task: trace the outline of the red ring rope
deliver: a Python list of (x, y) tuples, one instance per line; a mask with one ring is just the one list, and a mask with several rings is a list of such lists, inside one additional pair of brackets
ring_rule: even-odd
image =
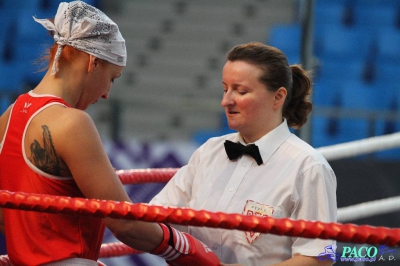
[(177, 171), (180, 168), (159, 168), (157, 169), (144, 169), (124, 170), (120, 170), (116, 171), (116, 172), (120, 179), (123, 184), (137, 184), (154, 182), (167, 183)]
[[(374, 227), (366, 225), (360, 226), (352, 224), (342, 224), (302, 221), (295, 221), (288, 219), (263, 218), (252, 216), (245, 216), (238, 214), (215, 213), (179, 208), (168, 208), (143, 204), (133, 204), (111, 201), (91, 200), (78, 198), (58, 197), (49, 195), (18, 193), (0, 190), (0, 206), (17, 209), (59, 213), (89, 215), (101, 217), (128, 218), (142, 220), (185, 224), (197, 226), (217, 227), (224, 228), (292, 236), (298, 236), (310, 238), (335, 239), (339, 241), (366, 244), (385, 244), (389, 246), (396, 246), (400, 244), (400, 229), (393, 229), (382, 227)], [(155, 169), (121, 170), (116, 172), (123, 184), (137, 184), (153, 182), (167, 183), (179, 168), (159, 168)], [(105, 258), (142, 253), (122, 243), (108, 243), (101, 246), (100, 258)], [(0, 266), (11, 265), (8, 256), (0, 256)]]
[(139, 251), (132, 248), (120, 242), (115, 242), (117, 243), (110, 243), (102, 244), (101, 247), (99, 257), (102, 258), (108, 258), (122, 256), (128, 255), (139, 254), (144, 253), (141, 251)]
[(326, 223), (317, 221), (291, 220), (287, 218), (277, 219), (270, 217), (264, 217), (250, 216), (238, 214), (229, 214), (218, 212), (199, 211), (186, 208), (179, 208), (155, 206), (144, 204), (136, 204), (104, 200), (92, 200), (81, 198), (75, 198), (36, 194), (30, 194), (19, 192), (12, 192), (0, 190), (0, 206), (8, 208), (54, 213), (89, 215), (99, 217), (108, 217), (147, 221), (150, 222), (164, 222), (169, 223), (222, 228), (290, 236), (295, 236), (309, 238), (334, 239), (338, 241), (372, 245), (381, 244), (385, 244), (389, 246), (396, 246), (400, 244), (400, 229), (396, 228), (392, 229), (384, 227), (376, 227), (365, 225), (360, 226), (352, 224)]

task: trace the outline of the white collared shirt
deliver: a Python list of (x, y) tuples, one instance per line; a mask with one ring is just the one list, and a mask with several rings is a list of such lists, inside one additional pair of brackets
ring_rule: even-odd
[[(328, 162), (313, 148), (290, 132), (286, 120), (282, 124), (255, 142), (259, 149), (264, 163), (259, 166), (252, 157), (245, 155), (234, 161), (229, 160), (224, 148), (225, 140), (244, 143), (239, 134), (235, 133), (210, 139), (195, 151), (188, 164), (180, 169), (160, 193), (149, 203), (157, 205), (187, 207), (198, 210), (206, 210), (214, 212), (249, 214), (279, 218), (288, 218), (296, 220), (316, 220), (326, 222), (336, 222), (337, 211), (336, 194), (336, 177)], [(315, 256), (323, 252), (326, 246), (336, 244), (333, 240), (312, 239), (253, 233), (236, 230), (189, 226), (176, 228), (186, 231), (203, 242), (211, 248), (224, 263), (238, 263), (246, 265), (263, 266), (280, 262), (290, 258), (295, 254)]]

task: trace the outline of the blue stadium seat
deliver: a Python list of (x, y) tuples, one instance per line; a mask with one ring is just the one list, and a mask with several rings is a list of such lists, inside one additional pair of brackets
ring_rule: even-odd
[(351, 1), (347, 0), (319, 0), (315, 1), (316, 3), (316, 5), (322, 5), (334, 3), (343, 4), (347, 4), (352, 1), (350, 0)]
[(12, 32), (10, 32), (12, 28), (12, 24), (15, 22), (16, 18), (14, 14), (5, 9), (0, 9), (0, 15), (2, 19), (2, 21), (0, 24), (0, 38), (2, 38), (2, 39), (8, 36)]
[(367, 84), (359, 82), (353, 81), (344, 81), (342, 89), (342, 103), (343, 107), (348, 108), (362, 109), (375, 110), (380, 110), (385, 109), (389, 106), (383, 104), (381, 94), (381, 89), (373, 84)]
[[(390, 88), (386, 88), (386, 93), (382, 93), (381, 97), (383, 97), (383, 101), (386, 101), (389, 106), (386, 111), (400, 112), (400, 84), (396, 84), (392, 86), (389, 86)], [(389, 134), (396, 133), (400, 132), (400, 121), (398, 120), (393, 121), (388, 119), (378, 118), (376, 122), (375, 133), (376, 136), (386, 135)], [(388, 160), (400, 160), (400, 148), (394, 148), (396, 149), (391, 149), (383, 151), (377, 152), (375, 154), (376, 159)]]
[(7, 47), (7, 42), (0, 37), (0, 61), (5, 61), (5, 59), (4, 59)]
[(322, 2), (316, 1), (314, 22), (317, 28), (318, 27), (323, 27), (327, 25), (345, 24), (346, 17), (347, 11), (348, 6), (344, 3), (333, 1), (329, 1)]
[(351, 114), (357, 113), (361, 115), (360, 117), (348, 118), (342, 118), (340, 121), (340, 130), (343, 135), (342, 136), (343, 141), (348, 141), (366, 138), (374, 135), (374, 122), (371, 118), (363, 116), (363, 111), (370, 110), (385, 110), (389, 105), (383, 101), (383, 97), (381, 97), (382, 92), (373, 85), (354, 82), (346, 82), (344, 86), (345, 89), (342, 92), (342, 107), (355, 111), (350, 111)]
[[(69, 2), (71, 1), (59, 0), (0, 0), (0, 9), (6, 9), (10, 12), (18, 11), (22, 9), (29, 9), (36, 10), (49, 11), (53, 18), (54, 16), (60, 3), (63, 2)], [(100, 1), (98, 0), (84, 0), (84, 2), (91, 5), (99, 8), (100, 6)]]
[(43, 3), (42, 8), (46, 10), (52, 11), (53, 12), (53, 16), (55, 15), (59, 5), (62, 2), (67, 2), (63, 0), (43, 0)]
[(352, 60), (356, 58), (361, 59), (366, 59), (370, 53), (372, 48), (373, 40), (373, 36), (372, 36), (366, 32), (353, 28), (349, 27), (336, 25), (337, 26), (327, 26), (322, 33), (316, 37), (315, 41), (320, 44), (316, 52), (320, 57), (340, 59), (344, 59), (348, 61)]
[(321, 77), (317, 79), (316, 78), (313, 88), (312, 100), (314, 108), (311, 124), (311, 131), (312, 133), (311, 142), (314, 147), (318, 147), (331, 145), (339, 143), (340, 140), (338, 139), (339, 133), (339, 119), (335, 117), (330, 117), (325, 115), (318, 112), (318, 108), (338, 108), (341, 106), (342, 96), (341, 91), (342, 93), (341, 83), (336, 80), (327, 80)]
[(318, 76), (326, 81), (333, 80), (348, 80), (363, 81), (366, 69), (366, 64), (365, 60), (360, 58), (356, 58), (351, 60), (346, 60), (329, 57), (326, 58), (322, 57), (320, 61), (319, 66)]
[(43, 73), (37, 73), (40, 67), (34, 62), (44, 55), (46, 51), (54, 42), (53, 38), (43, 26), (33, 20), (32, 16), (36, 16), (39, 18), (48, 18), (48, 13), (40, 10), (23, 9), (18, 14), (17, 22), (15, 25), (15, 33), (11, 60), (15, 62), (23, 62), (26, 66), (21, 70), (23, 73), (22, 78), (24, 83), (35, 85), (41, 80)]
[(387, 7), (396, 8), (400, 6), (400, 2), (397, 0), (351, 0), (352, 4), (353, 4), (354, 8), (360, 8), (364, 7), (373, 8)]
[(398, 65), (400, 62), (400, 29), (388, 28), (384, 29), (381, 29), (377, 36), (377, 59), (382, 60), (393, 62), (397, 63)]
[(21, 61), (21, 60), (25, 61), (28, 65), (33, 65), (34, 61), (35, 61), (40, 57), (46, 53), (46, 51), (53, 43), (52, 38), (48, 37), (49, 40), (33, 40), (29, 43), (23, 42), (18, 43), (14, 45), (14, 51), (13, 60), (17, 61)]
[(397, 9), (390, 6), (366, 6), (362, 5), (354, 9), (354, 26), (358, 28), (371, 29), (374, 31), (373, 33), (377, 34), (381, 28), (395, 28), (397, 24), (397, 21), (399, 13)]
[[(59, 0), (42, 0), (42, 9), (48, 10), (54, 13), (53, 17), (54, 16), (56, 11), (57, 11), (58, 7), (61, 2), (69, 2), (71, 1)], [(86, 3), (99, 8), (100, 1), (98, 0), (82, 0)]]
[(291, 24), (279, 24), (271, 28), (269, 35), (266, 41), (267, 44), (276, 47), (281, 50), (284, 54), (289, 55), (300, 55), (301, 47), (301, 26), (296, 23)]
[(23, 63), (24, 67), (19, 70), (22, 74), (21, 78), (23, 83), (28, 84), (32, 86), (36, 86), (40, 81), (45, 73), (39, 71), (46, 66), (42, 64), (47, 64), (47, 61), (39, 61), (46, 53), (48, 48), (52, 45), (52, 41), (50, 37), (47, 38), (50, 40), (33, 40), (29, 43), (23, 42), (19, 42), (15, 44), (14, 51), (13, 61), (18, 65), (18, 63)]
[(341, 118), (334, 118), (324, 117), (317, 113), (314, 113), (312, 132), (312, 142), (315, 147), (323, 146), (347, 142), (366, 138), (374, 135), (375, 134), (374, 130), (375, 124), (373, 119), (366, 117), (363, 111), (370, 110), (381, 110), (388, 107), (389, 103), (383, 103), (380, 90), (371, 85), (353, 81), (349, 82), (339, 82), (335, 85), (335, 99), (330, 96), (326, 95), (326, 97), (337, 102), (333, 107), (343, 107), (347, 114), (346, 116)]
[(34, 21), (33, 16), (40, 18), (49, 18), (49, 13), (39, 10), (23, 9), (18, 12), (18, 17), (17, 17), (15, 33), (17, 42), (27, 42), (33, 40), (51, 39), (52, 37), (49, 35), (47, 30), (43, 26), (38, 23)]
[[(400, 111), (400, 85), (397, 84), (392, 86), (385, 85), (390, 88), (385, 89), (385, 92), (380, 94), (382, 105), (386, 106), (385, 110), (388, 111), (396, 112)], [(394, 133), (400, 131), (400, 121), (393, 121), (386, 119), (383, 117), (378, 116), (377, 121), (376, 119), (375, 135), (382, 135)], [(382, 88), (382, 86), (377, 85), (378, 89)]]
[(41, 5), (42, 0), (2, 0), (2, 8), (10, 10), (20, 10), (21, 8), (28, 9), (39, 9)]
[(23, 77), (26, 66), (24, 66), (24, 64), (20, 62), (1, 62), (0, 60), (0, 95), (3, 95), (8, 93), (12, 93), (16, 94), (20, 93), (23, 89), (24, 84), (23, 83)]
[(374, 83), (376, 83), (382, 85), (381, 89), (386, 91), (385, 88), (385, 84), (390, 87), (390, 85), (394, 84), (398, 84), (398, 80), (400, 76), (400, 66), (399, 61), (397, 61), (377, 60), (374, 65)]
[(313, 105), (319, 106), (330, 107), (338, 107), (342, 104), (340, 103), (341, 99), (341, 86), (338, 80), (325, 79), (324, 77), (320, 77), (314, 81), (314, 83), (312, 95), (312, 99)]
[(312, 136), (311, 137), (311, 145), (316, 148), (334, 145), (340, 143), (340, 139), (338, 139), (338, 119), (326, 117), (319, 115), (312, 116), (311, 127)]
[(16, 16), (12, 13), (7, 10), (3, 9), (0, 9), (0, 17), (2, 18), (2, 22), (0, 24), (0, 61), (6, 61), (11, 57), (11, 53), (9, 48), (13, 45), (14, 45), (13, 36), (14, 31), (15, 33), (14, 25), (15, 27)]

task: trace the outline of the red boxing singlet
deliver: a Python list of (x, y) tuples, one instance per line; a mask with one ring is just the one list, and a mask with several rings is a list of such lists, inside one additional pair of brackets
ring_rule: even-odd
[[(4, 214), (6, 244), (8, 256), (14, 265), (39, 265), (69, 258), (83, 258), (97, 261), (104, 234), (104, 224), (101, 218), (70, 215), (44, 213), (29, 211), (23, 211), (3, 208)], [(45, 194), (74, 197), (84, 197), (72, 177), (65, 177), (53, 176), (43, 172), (32, 164), (26, 157), (24, 147), (24, 140), (25, 132), (32, 118), (46, 107), (56, 104), (68, 107), (67, 103), (60, 98), (50, 95), (38, 95), (31, 92), (18, 97), (12, 108), (4, 138), (0, 144), (0, 189), (18, 192)]]

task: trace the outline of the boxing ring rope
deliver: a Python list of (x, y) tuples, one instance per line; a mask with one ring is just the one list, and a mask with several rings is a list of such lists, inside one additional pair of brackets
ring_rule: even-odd
[[(337, 218), (338, 222), (347, 222), (352, 220), (364, 218), (399, 211), (400, 209), (400, 196), (395, 197), (366, 202), (350, 206), (344, 207), (338, 209)], [(117, 173), (120, 179), (123, 184), (137, 184), (155, 182), (165, 183), (169, 181), (179, 168), (160, 168), (156, 169), (145, 169), (123, 170), (118, 170)], [(346, 143), (345, 145), (353, 147), (353, 146)], [(339, 158), (337, 155), (335, 158)], [(357, 153), (358, 155), (362, 153)]]
[(180, 168), (158, 168), (156, 169), (143, 169), (121, 170), (117, 170), (116, 172), (122, 183), (126, 185), (128, 184), (132, 184), (155, 183), (167, 183), (177, 171)]
[[(342, 159), (384, 150), (396, 148), (400, 148), (400, 133), (394, 133), (382, 136), (378, 136), (334, 145), (317, 148), (317, 149), (328, 161)], [(168, 182), (171, 177), (175, 174), (178, 168), (161, 168), (157, 169), (149, 169), (127, 170), (118, 170), (117, 173), (123, 184), (134, 184), (154, 182)]]
[(400, 196), (367, 202), (366, 202), (350, 206), (339, 208), (337, 214), (337, 220), (340, 222), (345, 222), (353, 220), (358, 219), (369, 217), (377, 215), (400, 211)]
[(395, 133), (382, 136), (378, 136), (339, 144), (324, 147), (316, 148), (328, 161), (352, 157), (359, 155), (371, 153), (376, 151), (380, 151), (400, 147), (400, 133)]
[(67, 197), (39, 194), (31, 194), (20, 192), (12, 192), (0, 189), (0, 207), (30, 211), (34, 211), (50, 213), (93, 216), (102, 218), (107, 217), (154, 222), (162, 222), (166, 223), (218, 228), (274, 234), (278, 235), (295, 236), (309, 238), (334, 239), (338, 241), (376, 245), (377, 244), (385, 244), (389, 246), (400, 246), (400, 228), (391, 228), (362, 225), (331, 223), (316, 221), (294, 220), (284, 218), (262, 217), (238, 214), (230, 214), (219, 212), (211, 212), (186, 208), (156, 206), (140, 203), (131, 203), (106, 200)]
[[(328, 161), (346, 158), (353, 157), (378, 151), (386, 150), (400, 147), (400, 133), (395, 133), (382, 136), (378, 136), (329, 146), (318, 148), (317, 149)], [(341, 208), (338, 209), (338, 213), (337, 220), (340, 222), (347, 222), (352, 220), (374, 216), (399, 211), (400, 209), (400, 197), (389, 198), (367, 202)]]
[[(400, 228), (372, 227), (374, 226), (336, 223), (325, 223), (317, 221), (291, 220), (287, 218), (277, 219), (270, 217), (260, 217), (237, 214), (229, 214), (217, 212), (198, 211), (186, 208), (165, 207), (131, 203), (56, 196), (36, 194), (30, 194), (0, 190), (0, 207), (54, 213), (89, 215), (99, 217), (108, 217), (138, 220), (153, 222), (160, 222), (229, 229), (310, 238), (333, 239), (338, 241), (372, 245), (383, 244), (390, 246), (400, 246)], [(325, 147), (317, 148), (327, 160), (335, 160), (392, 148), (400, 147), (400, 133), (376, 137)], [(400, 210), (400, 196), (346, 207), (338, 209), (338, 221), (341, 222)], [(121, 170), (116, 171), (123, 184), (138, 184), (154, 182), (167, 183), (179, 168), (160, 168), (155, 169)], [(121, 243), (110, 243), (101, 245), (100, 258), (119, 256), (142, 253)], [(7, 265), (7, 256), (0, 256), (0, 265)]]

